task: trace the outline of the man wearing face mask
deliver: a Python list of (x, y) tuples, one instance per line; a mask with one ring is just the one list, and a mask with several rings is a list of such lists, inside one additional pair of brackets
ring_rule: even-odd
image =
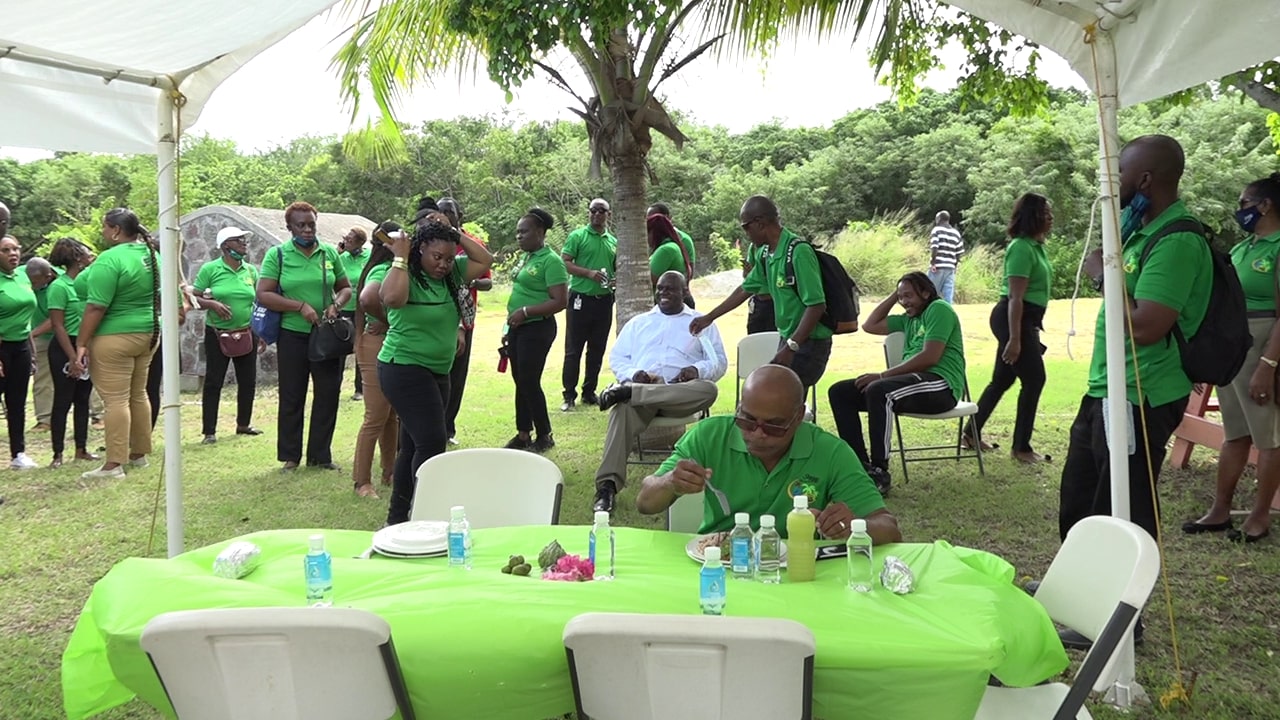
[[(1099, 309), (1087, 389), (1072, 427), (1061, 480), (1059, 522), (1062, 539), (1074, 524), (1088, 516), (1110, 514), (1109, 451), (1104, 420), (1109, 402), (1127, 402), (1133, 435), (1128, 465), (1131, 520), (1154, 537), (1158, 534), (1153, 490), (1169, 439), (1181, 421), (1193, 386), (1183, 369), (1179, 345), (1169, 336), (1176, 322), (1186, 339), (1194, 336), (1203, 321), (1212, 289), (1211, 255), (1205, 237), (1195, 232), (1163, 232), (1170, 224), (1194, 218), (1180, 198), (1178, 187), (1186, 159), (1179, 142), (1165, 135), (1147, 135), (1127, 143), (1119, 158), (1122, 257), (1131, 330), (1125, 340), (1127, 398), (1107, 398), (1105, 306)], [(1087, 258), (1084, 271), (1101, 287), (1103, 265), (1100, 249)], [(1069, 647), (1088, 647), (1088, 640), (1074, 631), (1063, 630), (1063, 643)], [(1135, 378), (1135, 358), (1141, 374), (1141, 396)], [(1141, 641), (1141, 623), (1135, 629), (1135, 641)]]

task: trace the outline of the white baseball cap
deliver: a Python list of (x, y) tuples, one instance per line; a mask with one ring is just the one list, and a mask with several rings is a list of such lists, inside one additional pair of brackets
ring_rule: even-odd
[(243, 230), (237, 227), (226, 227), (218, 231), (216, 238), (217, 247), (221, 247), (227, 240), (232, 239), (251, 236), (254, 233)]

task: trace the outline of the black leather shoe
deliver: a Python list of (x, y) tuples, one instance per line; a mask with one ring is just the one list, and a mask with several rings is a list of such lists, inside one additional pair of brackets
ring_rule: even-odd
[(611, 513), (613, 511), (616, 494), (616, 489), (613, 483), (605, 481), (599, 485), (595, 494), (593, 505), (593, 511), (598, 512), (602, 511)]
[(1266, 530), (1259, 534), (1255, 535), (1250, 534), (1241, 530), (1232, 529), (1227, 531), (1226, 538), (1232, 542), (1245, 544), (1258, 542), (1266, 538), (1270, 535), (1270, 529)]
[(890, 491), (891, 485), (891, 476), (887, 469), (873, 465), (866, 469), (877, 489), (883, 497), (887, 497)]
[(560, 407), (560, 412), (567, 412), (573, 409), (575, 405), (575, 400), (571, 399), (566, 399)]
[(515, 435), (504, 447), (508, 449), (528, 450), (533, 444), (531, 440), (521, 439), (519, 435)]
[(549, 450), (555, 446), (554, 438), (550, 435), (540, 436), (526, 449), (536, 453), (543, 453)]
[(619, 403), (627, 402), (631, 399), (632, 389), (630, 385), (622, 384), (610, 386), (601, 392), (597, 403), (601, 411), (607, 411), (615, 405)]
[(239, 435), (254, 436), (262, 435), (262, 431), (251, 426), (245, 427), (237, 427), (235, 434)]
[(1194, 521), (1185, 522), (1181, 527), (1182, 531), (1186, 534), (1199, 534), (1204, 533), (1229, 531), (1233, 529), (1233, 522), (1229, 519), (1223, 522), (1204, 524)]
[(587, 405), (598, 405), (599, 399), (595, 392), (589, 393), (585, 393), (581, 396), (582, 404)]

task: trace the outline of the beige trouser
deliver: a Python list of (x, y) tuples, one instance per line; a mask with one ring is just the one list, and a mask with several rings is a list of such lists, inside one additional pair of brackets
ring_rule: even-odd
[(611, 409), (602, 460), (596, 476), (597, 485), (603, 480), (611, 480), (620, 491), (626, 481), (626, 463), (633, 439), (645, 430), (656, 416), (681, 417), (699, 413), (710, 408), (717, 398), (717, 386), (712, 382), (700, 379), (682, 383), (661, 385), (631, 384), (631, 400), (617, 404)]
[(384, 336), (361, 333), (356, 350), (356, 359), (358, 370), (362, 376), (362, 388), (365, 411), (363, 421), (358, 433), (352, 467), (352, 480), (356, 487), (371, 482), (371, 468), (376, 444), (381, 451), (381, 463), (382, 477), (387, 480), (392, 476), (398, 444), (399, 423), (395, 413), (380, 387), (377, 370), (377, 356), (384, 342)]
[(32, 393), (36, 419), (36, 423), (49, 425), (52, 411), (53, 397), (53, 378), (48, 358), (48, 349), (54, 338), (35, 338), (33, 342), (35, 356), (36, 372), (33, 378)]
[(104, 432), (107, 451), (106, 462), (126, 464), (131, 454), (147, 455), (151, 452), (151, 437), (150, 406), (146, 388), (147, 376), (154, 349), (150, 347), (151, 333), (127, 333), (95, 336), (89, 345), (90, 375), (105, 404)]

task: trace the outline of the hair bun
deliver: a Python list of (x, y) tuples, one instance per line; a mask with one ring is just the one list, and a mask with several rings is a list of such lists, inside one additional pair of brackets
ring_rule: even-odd
[(536, 218), (543, 227), (544, 230), (549, 230), (553, 228), (555, 224), (553, 216), (547, 211), (539, 207), (533, 207), (525, 215)]
[(391, 234), (389, 233), (399, 232), (402, 228), (400, 224), (389, 220), (378, 225), (377, 230), (384, 233)]
[(420, 212), (425, 210), (430, 211), (435, 211), (439, 210), (436, 200), (429, 196), (424, 196), (418, 200), (417, 209)]

